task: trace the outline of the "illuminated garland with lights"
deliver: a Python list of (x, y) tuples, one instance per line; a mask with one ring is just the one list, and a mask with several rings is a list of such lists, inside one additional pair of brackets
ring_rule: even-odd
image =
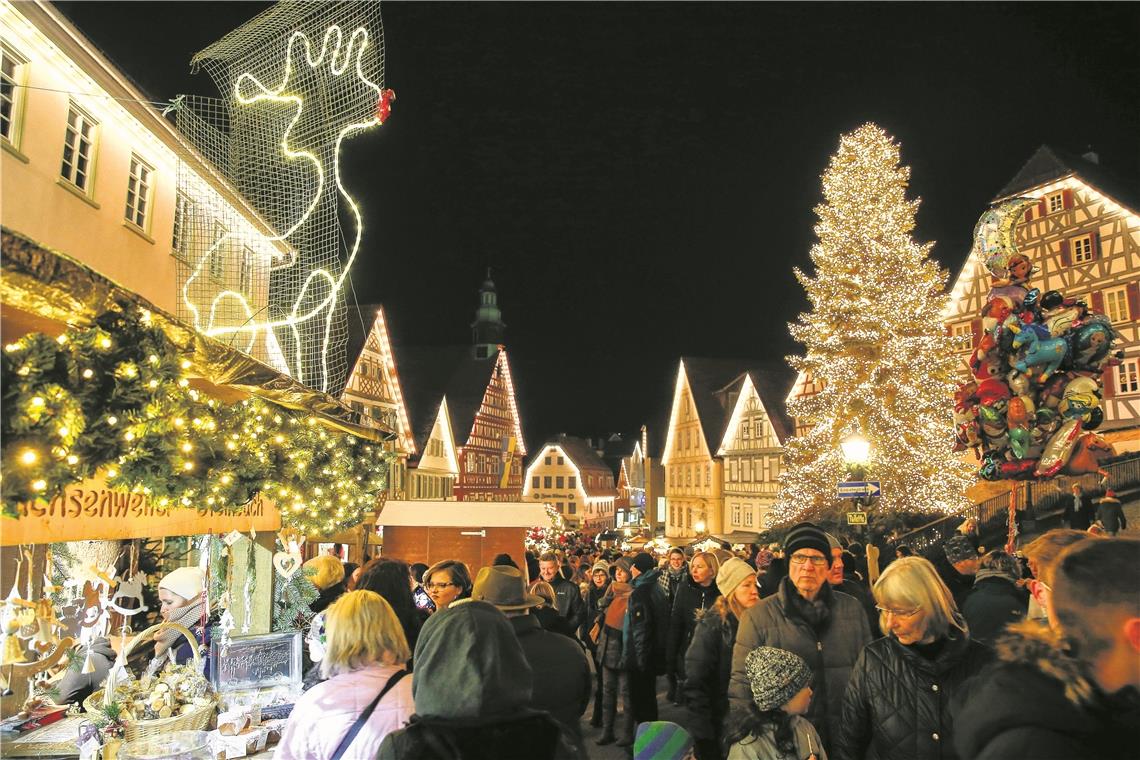
[(793, 337), (807, 348), (803, 356), (788, 358), (792, 366), (824, 386), (818, 394), (791, 400), (789, 414), (812, 425), (809, 431), (788, 441), (774, 518), (777, 524), (818, 516), (839, 505), (835, 484), (846, 479), (846, 466), (839, 444), (848, 434), (859, 432), (872, 443), (866, 477), (882, 482), (882, 494), (871, 508), (873, 512), (951, 512), (966, 506), (965, 489), (974, 481), (967, 464), (947, 453), (952, 437), (952, 396), (956, 383), (956, 360), (940, 317), (944, 306), (946, 273), (929, 257), (930, 244), (918, 244), (911, 238), (919, 201), (906, 199), (910, 168), (900, 165), (900, 148), (881, 128), (869, 123), (844, 136), (822, 179), (825, 202), (816, 207), (818, 243), (811, 249), (814, 277), (795, 270), (813, 308), (789, 328)]
[(373, 443), (323, 427), (312, 417), (303, 417), (256, 397), (226, 405), (191, 388), (187, 372), (193, 367), (152, 323), (149, 311), (129, 305), (100, 315), (90, 327), (73, 328), (54, 339), (35, 332), (5, 346), (2, 356), (3, 417), (0, 423), (4, 469), (0, 484), (4, 515), (16, 516), (20, 502), (52, 498), (67, 486), (103, 472), (109, 486), (146, 494), (158, 506), (205, 506), (218, 510), (245, 504), (259, 491), (278, 505), (284, 524), (310, 535), (331, 534), (360, 523), (385, 487), (390, 456)]

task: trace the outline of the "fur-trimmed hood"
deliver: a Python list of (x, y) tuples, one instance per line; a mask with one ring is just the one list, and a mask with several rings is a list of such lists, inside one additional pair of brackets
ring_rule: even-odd
[(1027, 666), (1063, 684), (1065, 697), (1076, 706), (1085, 707), (1096, 704), (1099, 691), (1095, 686), (1087, 667), (1068, 653), (1062, 637), (1046, 625), (1036, 622), (1026, 621), (1008, 627), (1009, 634), (998, 639), (994, 645), (999, 661)]

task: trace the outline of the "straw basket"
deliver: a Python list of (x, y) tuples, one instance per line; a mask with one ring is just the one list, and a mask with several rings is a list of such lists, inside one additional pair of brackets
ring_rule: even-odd
[[(125, 741), (157, 738), (174, 731), (193, 730), (202, 730), (207, 727), (216, 709), (216, 702), (212, 699), (210, 704), (196, 707), (184, 713), (172, 717), (124, 723)], [(184, 626), (174, 623), (160, 623), (144, 630), (129, 641), (121, 657), (125, 660), (138, 643), (167, 628), (175, 630), (190, 642), (195, 669), (201, 669), (201, 659), (198, 645), (192, 632)], [(100, 707), (105, 701), (104, 689), (92, 693), (83, 703), (87, 714), (95, 714), (101, 712)]]

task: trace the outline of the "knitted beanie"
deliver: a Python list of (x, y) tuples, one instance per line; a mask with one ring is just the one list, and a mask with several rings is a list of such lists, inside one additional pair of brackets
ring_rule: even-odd
[(793, 526), (785, 538), (784, 544), (786, 556), (790, 558), (798, 549), (816, 549), (827, 559), (828, 566), (831, 562), (831, 546), (826, 533), (812, 523), (806, 522)]
[(159, 584), (158, 589), (164, 589), (184, 599), (189, 600), (195, 599), (204, 590), (205, 577), (204, 573), (199, 567), (179, 567), (163, 577)]
[(614, 563), (614, 567), (622, 569), (625, 573), (630, 574), (633, 566), (633, 563), (631, 559), (627, 557), (621, 557)]
[(750, 683), (752, 696), (757, 707), (762, 711), (777, 709), (783, 706), (799, 693), (812, 679), (812, 671), (804, 660), (794, 653), (780, 649), (762, 646), (754, 649), (747, 655), (745, 671)]
[(948, 561), (952, 564), (966, 560), (978, 558), (978, 554), (969, 538), (963, 535), (955, 535), (944, 542), (943, 546), (943, 550)]
[(638, 569), (640, 573), (644, 573), (648, 572), (656, 566), (656, 562), (652, 556), (645, 552), (639, 552), (633, 559), (632, 566)]
[(599, 560), (595, 562), (591, 570), (591, 574), (599, 571), (608, 574), (610, 566), (609, 563), (604, 560)]
[(683, 760), (689, 756), (694, 744), (693, 739), (687, 730), (675, 723), (664, 721), (655, 721), (638, 724), (633, 749), (633, 760)]
[(739, 558), (732, 558), (721, 565), (716, 577), (716, 585), (722, 595), (727, 599), (740, 584), (751, 575), (754, 575), (756, 571), (743, 560)]

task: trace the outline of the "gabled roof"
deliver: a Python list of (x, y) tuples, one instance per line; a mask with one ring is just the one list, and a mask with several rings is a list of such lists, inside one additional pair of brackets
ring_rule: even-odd
[(611, 470), (592, 447), (583, 439), (571, 436), (560, 436), (557, 440), (549, 441), (547, 445), (558, 446), (580, 471), (589, 470), (612, 475)]
[(787, 366), (772, 368), (749, 369), (748, 373), (780, 443), (784, 444), (794, 431), (794, 422), (787, 412), (785, 400), (795, 378), (795, 373)]
[(726, 359), (712, 359), (696, 357), (681, 357), (685, 372), (709, 452), (713, 455), (718, 450), (721, 438), (733, 410), (726, 391), (729, 386), (741, 379), (747, 368), (756, 364), (756, 360)]
[(1075, 174), (1087, 183), (1132, 209), (1140, 209), (1140, 196), (1136, 189), (1140, 184), (1118, 176), (1097, 162), (1059, 150), (1048, 145), (1042, 145), (1037, 150), (998, 194), (993, 201), (997, 201), (1018, 195), (1061, 178)]
[[(435, 422), (442, 399), (446, 395), (456, 447), (465, 445), (499, 359), (499, 352), (487, 359), (475, 359), (471, 346), (444, 346), (440, 347), (396, 347), (395, 352), (405, 392), (405, 400), (418, 448), (422, 450), (427, 441)], [(518, 444), (520, 453), (525, 453), (525, 444), (520, 440)]]
[(397, 432), (401, 435), (407, 454), (414, 455), (419, 449), (411, 429), (398, 368), (392, 355), (391, 340), (382, 305), (360, 305), (347, 308), (348, 339), (346, 354), (349, 369), (345, 376), (345, 380), (337, 397), (343, 399), (353, 373), (357, 372), (364, 349), (368, 346), (370, 337), (375, 336), (377, 350), (384, 365), (381, 370), (388, 378), (388, 386), (393, 396), (391, 400), (396, 406)]

